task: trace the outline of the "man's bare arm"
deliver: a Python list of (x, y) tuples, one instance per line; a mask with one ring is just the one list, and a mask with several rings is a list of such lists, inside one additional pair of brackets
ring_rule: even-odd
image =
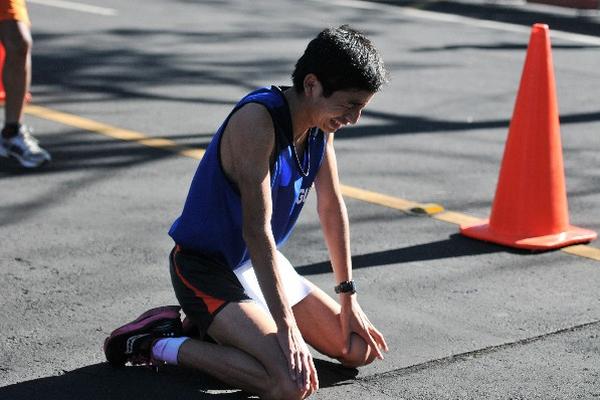
[(310, 352), (302, 337), (298, 328), (276, 267), (276, 246), (271, 227), (272, 205), (270, 178), (270, 165), (275, 145), (275, 136), (273, 124), (269, 113), (263, 106), (251, 103), (239, 110), (230, 120), (221, 142), (221, 159), (225, 172), (238, 188), (241, 198), (243, 218), (243, 236), (247, 246), (258, 281), (278, 331), (277, 336), (283, 352), (288, 361), (291, 377), (297, 382), (300, 390), (316, 390), (318, 380)]

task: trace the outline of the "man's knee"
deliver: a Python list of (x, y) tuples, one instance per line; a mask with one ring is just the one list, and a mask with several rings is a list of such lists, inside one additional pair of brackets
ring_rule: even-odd
[(374, 353), (368, 347), (367, 350), (362, 352), (351, 352), (347, 355), (343, 356), (338, 359), (343, 366), (349, 368), (355, 368), (367, 365), (374, 361), (376, 357)]
[(351, 348), (349, 353), (338, 357), (337, 358), (343, 366), (350, 368), (354, 368), (367, 365), (374, 361), (376, 357), (375, 353), (365, 341), (359, 336), (353, 333), (352, 337)]

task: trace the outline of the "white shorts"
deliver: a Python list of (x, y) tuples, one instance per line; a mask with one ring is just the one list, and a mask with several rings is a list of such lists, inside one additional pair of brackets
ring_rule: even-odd
[[(277, 251), (277, 266), (289, 304), (293, 306), (301, 301), (311, 292), (311, 288), (306, 279), (298, 274), (294, 268), (281, 252)], [(269, 313), (268, 307), (257, 280), (254, 269), (250, 261), (249, 261), (233, 271), (244, 288), (245, 292), (249, 296), (266, 311)]]

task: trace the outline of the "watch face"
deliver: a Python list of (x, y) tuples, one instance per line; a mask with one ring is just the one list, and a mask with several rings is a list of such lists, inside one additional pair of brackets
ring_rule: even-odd
[(347, 281), (339, 284), (335, 289), (336, 293), (355, 293), (356, 291), (356, 287), (354, 281)]
[(346, 289), (346, 292), (349, 292), (354, 293), (355, 291), (355, 285), (353, 281), (349, 282), (348, 282)]

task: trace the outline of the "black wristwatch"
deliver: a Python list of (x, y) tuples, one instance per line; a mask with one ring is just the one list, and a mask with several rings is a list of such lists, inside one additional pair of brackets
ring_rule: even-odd
[(349, 281), (345, 281), (334, 287), (335, 293), (339, 294), (340, 293), (348, 293), (352, 294), (356, 293), (356, 286), (355, 281), (351, 280)]

